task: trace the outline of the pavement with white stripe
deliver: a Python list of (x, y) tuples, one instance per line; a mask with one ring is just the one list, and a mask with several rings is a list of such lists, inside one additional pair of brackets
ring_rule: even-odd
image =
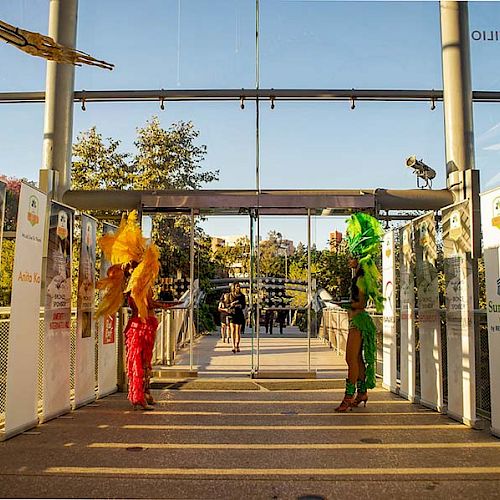
[[(311, 390), (315, 381), (276, 381), (266, 387), (258, 381), (222, 379), (219, 389), (203, 390), (203, 381), (198, 381), (198, 389), (192, 390), (187, 382), (176, 389), (157, 390), (155, 396), (161, 401), (153, 412), (131, 411), (124, 394), (116, 394), (42, 425), (30, 432), (0, 444), (0, 496), (31, 498), (190, 498), (219, 499), (358, 498), (366, 495), (372, 498), (498, 498), (500, 487), (500, 441), (483, 431), (472, 430), (444, 416), (408, 402), (379, 388), (372, 392), (366, 408), (357, 408), (347, 414), (337, 414), (333, 410), (342, 397), (340, 380), (330, 380), (330, 388)], [(257, 385), (250, 390), (231, 390), (231, 385), (246, 382)], [(279, 390), (281, 382), (284, 389), (295, 383), (296, 390)], [(212, 379), (206, 386), (214, 387)]]

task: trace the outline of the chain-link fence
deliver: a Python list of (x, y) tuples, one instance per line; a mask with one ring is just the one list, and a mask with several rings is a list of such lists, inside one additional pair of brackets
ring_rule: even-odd
[[(7, 380), (9, 336), (10, 330), (10, 307), (0, 308), (0, 434), (5, 432), (5, 421), (7, 402)], [(43, 372), (45, 352), (44, 350), (45, 330), (44, 311), (41, 307), (38, 326), (38, 350), (37, 373), (37, 409), (38, 417), (42, 418), (44, 407), (44, 387)], [(76, 309), (71, 312), (70, 341), (70, 371), (69, 375), (70, 387), (70, 392), (69, 396), (71, 406), (74, 407), (75, 399), (75, 379), (76, 357), (77, 320)], [(97, 388), (97, 373), (98, 365), (96, 356), (95, 370), (96, 390)], [(96, 337), (96, 354), (97, 356), (99, 351), (99, 339)]]
[[(477, 414), (484, 418), (489, 419), (491, 415), (490, 386), (489, 358), (487, 320), (486, 311), (479, 311), (475, 313), (478, 326), (478, 340), (476, 344), (478, 351), (476, 369), (476, 396)], [(321, 339), (340, 354), (344, 355), (348, 332), (348, 312), (340, 309), (323, 309), (322, 321), (320, 326), (319, 337)], [(445, 311), (441, 310), (442, 369), (444, 401), (446, 405), (448, 396), (447, 357), (447, 343)], [(371, 314), (377, 329), (377, 358), (376, 373), (381, 378), (383, 369), (383, 316)], [(415, 374), (416, 384), (415, 391), (416, 397), (420, 396), (420, 345), (418, 339), (418, 311), (416, 311), (415, 332)], [(400, 323), (398, 315), (396, 323), (397, 327), (396, 343), (397, 347), (397, 356), (398, 378), (401, 364), (400, 335)]]
[(10, 320), (5, 318), (4, 313), (0, 317), (0, 432), (4, 432), (5, 426), (6, 397), (7, 379), (8, 347)]

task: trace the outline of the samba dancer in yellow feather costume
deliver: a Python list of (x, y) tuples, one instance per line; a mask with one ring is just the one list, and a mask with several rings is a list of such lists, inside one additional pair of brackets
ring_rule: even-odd
[(132, 315), (124, 331), (127, 353), (127, 371), (129, 382), (128, 397), (134, 408), (149, 410), (154, 408), (149, 405), (154, 402), (149, 390), (149, 381), (151, 373), (151, 363), (156, 331), (158, 323), (153, 309), (161, 307), (171, 307), (175, 302), (161, 302), (153, 300), (153, 287), (159, 272), (159, 251), (153, 243), (147, 245), (137, 221), (137, 211), (132, 211), (127, 218), (123, 218), (116, 233), (109, 233), (101, 237), (98, 242), (105, 256), (112, 264), (107, 273), (107, 277), (98, 281), (97, 288), (104, 292), (97, 310), (97, 316), (114, 315), (123, 304), (125, 294), (129, 306), (132, 310)]

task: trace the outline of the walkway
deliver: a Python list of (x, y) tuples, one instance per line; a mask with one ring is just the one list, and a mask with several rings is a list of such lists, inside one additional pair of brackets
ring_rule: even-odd
[(254, 381), (247, 378), (235, 381), (212, 379), (176, 382), (168, 389), (155, 391), (160, 403), (154, 412), (131, 411), (123, 394), (113, 395), (0, 444), (0, 497), (45, 497), (239, 499), (358, 498), (460, 498), (475, 499), (500, 498), (500, 441), (483, 432), (471, 430), (447, 418), (401, 399), (381, 389), (372, 392), (366, 408), (358, 408), (347, 414), (337, 414), (332, 410), (342, 397), (341, 380), (322, 381), (323, 389), (314, 390), (321, 381)]
[[(199, 376), (228, 376), (247, 375), (251, 372), (252, 360), (252, 340), (248, 331), (243, 336), (240, 344), (241, 352), (236, 354), (232, 353), (230, 344), (222, 342), (218, 333), (202, 337), (194, 346), (193, 353), (193, 367), (198, 370)], [(259, 367), (261, 371), (306, 371), (308, 367), (307, 340), (304, 333), (299, 331), (297, 327), (289, 327), (284, 330), (284, 335), (279, 335), (279, 330), (275, 328), (272, 335), (266, 334), (263, 327), (260, 333), (260, 346)], [(311, 342), (311, 370), (316, 371), (321, 378), (340, 378), (345, 379), (347, 371), (343, 356), (338, 355), (319, 339), (313, 338)], [(186, 349), (181, 352), (173, 369), (189, 367), (189, 351)], [(254, 339), (253, 344), (255, 353), (258, 340)]]

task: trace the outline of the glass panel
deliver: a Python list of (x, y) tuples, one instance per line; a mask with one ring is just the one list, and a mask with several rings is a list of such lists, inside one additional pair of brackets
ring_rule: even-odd
[(500, 178), (498, 154), (500, 150), (500, 108), (499, 104), (484, 103), (478, 103), (474, 105), (474, 126), (475, 148), (475, 168), (480, 170), (480, 178), (481, 190), (486, 191), (500, 185)]
[(273, 0), (261, 0), (260, 37), (261, 88), (409, 88), (442, 88), (440, 40), (439, 2), (373, 2), (288, 0), (277, 2)]
[[(200, 225), (204, 232), (211, 237), (211, 250), (212, 263), (209, 267), (215, 274), (216, 281), (212, 283), (212, 290), (208, 292), (204, 302), (209, 307), (215, 307), (225, 294), (230, 292), (230, 286), (234, 281), (238, 281), (242, 292), (245, 296), (248, 317), (251, 319), (251, 305), (252, 297), (250, 291), (250, 286), (255, 287), (251, 280), (250, 266), (255, 263), (255, 255), (251, 255), (254, 248), (250, 238), (255, 226), (255, 219), (251, 222), (248, 215), (240, 216), (215, 216), (205, 217)], [(214, 375), (235, 375), (244, 376), (249, 374), (256, 360), (256, 344), (254, 340), (254, 335), (251, 322), (243, 325), (239, 353), (232, 353), (233, 346), (230, 338), (224, 343), (218, 327), (214, 333), (217, 338), (211, 337), (203, 338), (201, 346), (195, 348), (200, 351), (199, 363), (201, 371)]]
[(262, 105), (261, 136), (261, 186), (266, 189), (326, 189), (349, 188), (374, 188), (378, 187), (406, 189), (416, 187), (416, 178), (405, 165), (406, 158), (414, 154), (437, 171), (437, 175), (432, 187), (440, 188), (445, 186), (444, 138), (442, 105), (437, 103), (435, 111), (431, 111), (429, 103), (357, 103), (355, 110), (350, 110), (348, 103), (316, 102), (277, 102), (274, 110)]
[[(29, 55), (0, 39), (0, 57), (3, 69), (0, 79), (0, 92), (9, 91), (13, 92), (24, 91), (41, 91), (45, 88), (46, 61), (42, 58)], [(45, 0), (23, 0), (12, 2), (2, 2), (0, 19), (13, 26), (30, 31), (47, 34), (49, 3)]]
[(499, 51), (500, 41), (500, 4), (497, 2), (479, 2), (468, 2), (471, 57), (472, 81), (472, 86), (473, 90), (489, 90), (496, 91), (500, 90), (500, 55)]
[(255, 116), (250, 109), (241, 110), (238, 103), (177, 103), (165, 103), (165, 111), (161, 111), (158, 104), (148, 103), (101, 103), (97, 104), (87, 103), (85, 112), (77, 105), (75, 106), (74, 125), (74, 141), (81, 131), (89, 130), (94, 125), (104, 138), (111, 137), (122, 142), (118, 150), (135, 154), (134, 142), (137, 137), (137, 128), (141, 128), (156, 115), (159, 119), (161, 127), (168, 130), (174, 122), (192, 122), (194, 129), (200, 133), (193, 142), (198, 146), (207, 145), (207, 151), (204, 161), (200, 162), (203, 171), (219, 171), (219, 180), (203, 187), (211, 189), (246, 189), (255, 186), (255, 155), (254, 136)]
[(141, 3), (129, 0), (87, 0), (79, 5), (78, 47), (95, 57), (116, 64), (112, 72), (89, 68), (83, 68), (77, 72), (76, 88), (89, 90), (120, 89), (149, 89), (240, 88), (255, 85), (255, 3), (242, 0), (192, 0), (185, 2), (178, 0), (151, 0)]
[(32, 181), (38, 182), (40, 168), (42, 164), (43, 124), (44, 109), (42, 104), (5, 104), (1, 106), (3, 127), (0, 143), (0, 153), (2, 160), (2, 164), (0, 168), (0, 173), (19, 178), (25, 178)]
[[(307, 317), (305, 311), (306, 302), (307, 262), (304, 258), (304, 241), (307, 245), (306, 217), (260, 216), (260, 274), (261, 278), (260, 301), (260, 315), (259, 370), (263, 372), (268, 371), (284, 371), (305, 370), (307, 366)], [(291, 235), (290, 227), (293, 225), (295, 240)], [(296, 251), (297, 247), (301, 247), (300, 256)]]

